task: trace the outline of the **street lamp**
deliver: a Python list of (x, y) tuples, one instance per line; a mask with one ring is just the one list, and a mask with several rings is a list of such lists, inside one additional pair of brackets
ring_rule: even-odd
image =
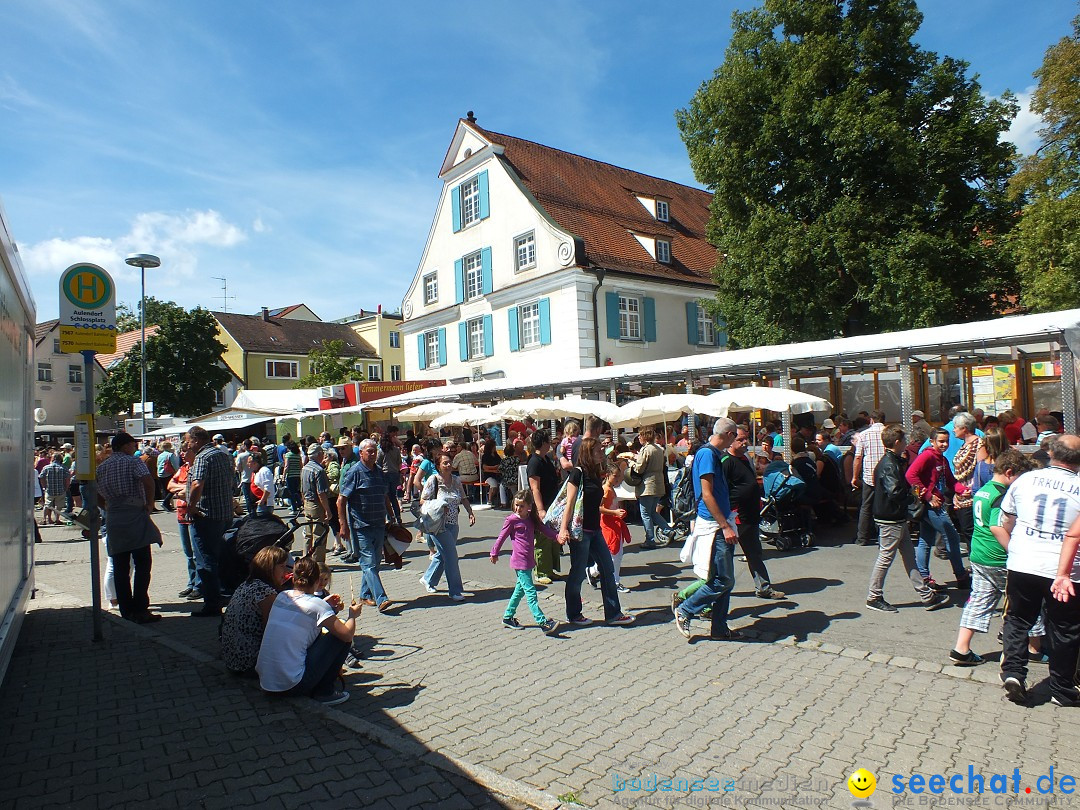
[(150, 268), (158, 268), (161, 263), (159, 257), (149, 254), (131, 254), (125, 260), (126, 264), (141, 268), (141, 300), (140, 309), (141, 343), (140, 347), (141, 363), (141, 405), (142, 435), (146, 435), (146, 401), (147, 397), (146, 374), (146, 360), (145, 345), (146, 341), (145, 318), (145, 269)]

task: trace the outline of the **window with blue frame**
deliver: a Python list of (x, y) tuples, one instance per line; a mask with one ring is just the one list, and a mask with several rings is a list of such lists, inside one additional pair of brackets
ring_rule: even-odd
[(552, 341), (550, 298), (543, 298), (536, 301), (525, 303), (508, 309), (508, 318), (510, 346), (512, 352), (550, 345)]
[(490, 214), (488, 183), (488, 171), (484, 170), (451, 190), (451, 199), (453, 230), (457, 232), (487, 218)]

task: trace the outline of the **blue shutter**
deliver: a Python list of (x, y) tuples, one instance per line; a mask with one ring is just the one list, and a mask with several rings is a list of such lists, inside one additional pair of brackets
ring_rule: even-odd
[(458, 322), (459, 342), (459, 359), (463, 362), (469, 360), (468, 337), (468, 327), (465, 321)]
[(490, 216), (488, 171), (484, 170), (479, 173), (478, 178), (478, 189), (479, 195), (478, 199), (479, 207), (479, 219), (485, 219)]
[(619, 309), (619, 297), (617, 292), (606, 292), (606, 299), (607, 327), (607, 338), (616, 340), (620, 338)]
[(446, 339), (446, 328), (439, 328), (438, 333), (438, 361), (441, 366), (445, 366), (447, 362)]
[(464, 267), (462, 258), (455, 261), (454, 268), (455, 296), (455, 304), (461, 304), (464, 300)]
[(517, 307), (511, 307), (507, 309), (508, 316), (509, 332), (510, 350), (515, 353), (520, 349), (519, 326), (519, 311)]
[(482, 287), (482, 294), (487, 295), (492, 293), (492, 252), (490, 247), (486, 247), (481, 250), (481, 269), (482, 277), (481, 281)]
[(483, 339), (484, 357), (492, 357), (494, 353), (493, 342), (492, 316), (488, 314), (483, 316), (483, 320), (482, 324), (483, 330)]
[(644, 340), (647, 342), (655, 342), (657, 338), (655, 306), (655, 299), (646, 296), (643, 300), (644, 334)]
[(689, 345), (697, 345), (698, 341), (698, 304), (692, 301), (686, 303), (687, 331), (687, 337)]
[(540, 345), (551, 345), (550, 298), (543, 298), (538, 302), (540, 335)]
[(462, 227), (461, 220), (460, 189), (460, 185), (452, 189), (451, 194), (453, 231), (456, 232), (460, 231)]
[(418, 340), (418, 347), (419, 367), (422, 371), (427, 368), (426, 356), (425, 337), (424, 333), (421, 333), (417, 336)]
[(722, 316), (718, 316), (716, 320), (715, 333), (715, 345), (722, 348), (728, 346), (728, 336), (726, 330), (727, 326), (726, 321)]

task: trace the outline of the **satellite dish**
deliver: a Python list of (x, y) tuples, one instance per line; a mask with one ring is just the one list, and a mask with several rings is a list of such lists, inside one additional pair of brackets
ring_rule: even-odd
[(47, 411), (43, 408), (39, 407), (34, 410), (33, 415), (35, 423), (39, 425), (44, 423), (47, 417)]

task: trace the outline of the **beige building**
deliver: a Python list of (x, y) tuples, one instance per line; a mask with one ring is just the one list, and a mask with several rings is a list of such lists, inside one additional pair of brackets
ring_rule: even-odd
[[(60, 351), (59, 320), (52, 320), (36, 325), (34, 362), (36, 370), (34, 397), (34, 407), (46, 411), (45, 422), (36, 426), (35, 431), (41, 437), (48, 436), (50, 441), (57, 438), (70, 439), (73, 434), (75, 417), (79, 414), (89, 412), (85, 401), (84, 370), (84, 361), (81, 353), (64, 353)], [(95, 398), (98, 386), (106, 379), (106, 371), (101, 361), (102, 356), (98, 354), (93, 365)], [(112, 421), (101, 417), (96, 422), (96, 428), (109, 428), (113, 426)]]

